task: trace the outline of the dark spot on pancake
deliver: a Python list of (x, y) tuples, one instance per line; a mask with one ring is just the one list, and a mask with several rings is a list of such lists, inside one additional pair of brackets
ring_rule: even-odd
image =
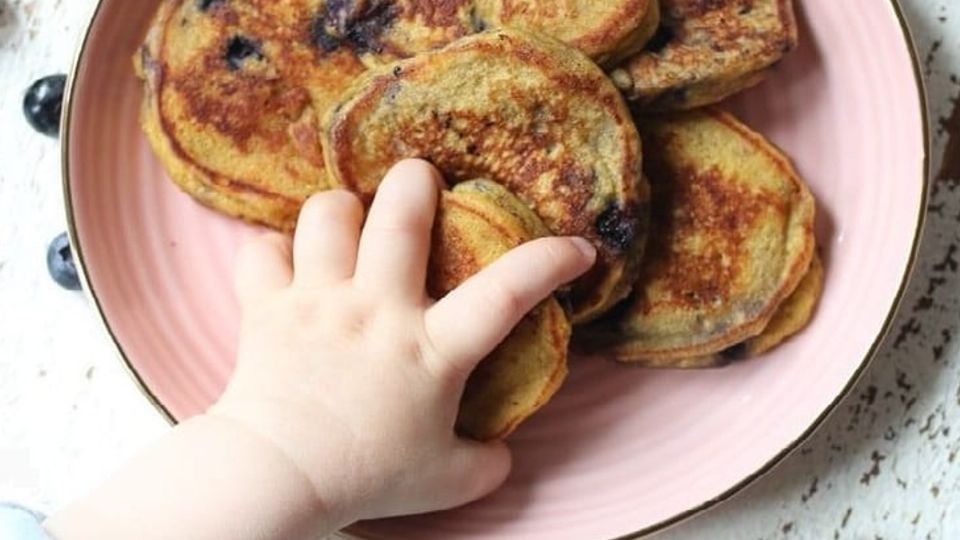
[(750, 3), (748, 3), (741, 6), (738, 13), (739, 15), (743, 16), (747, 15), (751, 13), (753, 9), (753, 5)]
[(196, 0), (196, 4), (198, 9), (202, 11), (206, 11), (213, 6), (224, 3), (227, 0)]
[(645, 51), (653, 53), (660, 53), (675, 37), (674, 30), (670, 27), (665, 25), (661, 25), (655, 34), (647, 44), (644, 49)]
[(312, 24), (310, 34), (313, 43), (321, 50), (328, 53), (343, 47), (359, 52), (371, 52), (380, 53), (383, 49), (380, 39), (383, 32), (391, 26), (399, 11), (394, 0), (371, 0), (367, 1), (349, 0), (330, 0), (318, 14)]
[(401, 85), (398, 83), (394, 83), (389, 86), (385, 92), (385, 99), (387, 102), (394, 103), (401, 90)]
[(624, 251), (629, 248), (635, 237), (636, 233), (637, 221), (635, 217), (629, 215), (616, 205), (611, 205), (599, 216), (596, 222), (597, 233), (606, 245), (619, 251)]
[(688, 89), (685, 87), (678, 87), (667, 92), (667, 98), (671, 103), (682, 104), (688, 102)]
[(394, 77), (399, 77), (402, 73), (403, 70), (401, 66), (396, 66), (393, 70), (392, 74), (393, 72)]
[(489, 193), (492, 191), (490, 187), (487, 183), (483, 182), (476, 182), (473, 187), (477, 190), (476, 191), (483, 193)]
[(568, 315), (574, 312), (574, 304), (572, 291), (568, 288), (566, 288), (555, 291), (554, 296), (563, 309)]
[(746, 359), (749, 353), (748, 347), (746, 343), (740, 343), (724, 350), (719, 353), (719, 356), (723, 361), (722, 365), (726, 365), (730, 363)]
[(327, 30), (326, 24), (323, 18), (318, 18), (314, 20), (311, 29), (311, 41), (316, 47), (325, 53), (331, 52), (339, 48), (341, 44), (341, 40), (337, 37), (330, 34)]
[(263, 61), (264, 57), (259, 43), (243, 36), (234, 36), (228, 43), (226, 49), (224, 59), (230, 68), (235, 71), (240, 69), (245, 61), (251, 58)]
[(469, 17), (472, 30), (476, 33), (485, 31), (488, 27), (488, 24), (481, 18), (477, 12), (475, 7), (470, 10)]
[(452, 123), (452, 118), (450, 114), (445, 112), (441, 113), (436, 110), (431, 110), (430, 113), (435, 123), (439, 125), (443, 130), (447, 130), (451, 129)]
[(146, 75), (157, 69), (158, 65), (153, 56), (148, 46), (145, 45), (140, 48), (140, 62)]

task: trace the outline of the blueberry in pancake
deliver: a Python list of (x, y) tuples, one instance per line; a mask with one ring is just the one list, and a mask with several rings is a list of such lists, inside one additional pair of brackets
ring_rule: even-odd
[[(640, 125), (648, 156), (644, 168), (652, 186), (654, 204), (649, 246), (633, 296), (603, 318), (580, 331), (576, 340), (587, 350), (606, 353), (621, 361), (656, 367), (710, 367), (739, 356), (765, 351), (806, 324), (821, 289), (822, 271), (814, 259), (814, 199), (788, 159), (773, 145), (725, 112), (714, 109), (703, 110), (647, 119)], [(787, 301), (807, 274), (811, 276), (792, 301)]]

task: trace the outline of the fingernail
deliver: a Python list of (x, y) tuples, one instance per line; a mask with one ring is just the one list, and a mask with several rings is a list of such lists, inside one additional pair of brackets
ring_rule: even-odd
[(572, 237), (570, 240), (584, 256), (587, 259), (592, 261), (596, 258), (597, 252), (594, 245), (585, 239), (578, 237)]

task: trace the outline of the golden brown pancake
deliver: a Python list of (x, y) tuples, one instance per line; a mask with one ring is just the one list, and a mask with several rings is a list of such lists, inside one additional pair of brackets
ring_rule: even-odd
[(645, 111), (658, 111), (689, 109), (714, 103), (763, 81), (771, 66), (797, 45), (797, 27), (791, 0), (661, 0), (661, 27), (642, 52), (627, 61), (611, 74), (618, 86)]
[(655, 33), (660, 20), (659, 0), (618, 0), (598, 2), (594, 0), (545, 1), (541, 0), (477, 0), (476, 11), (482, 20), (489, 21), (485, 27), (506, 27), (535, 32), (550, 36), (578, 49), (601, 64), (624, 58), (639, 51)]
[(650, 0), (618, 0), (588, 7), (585, 2), (563, 3), (504, 0), (424, 2), (415, 0), (162, 0), (144, 45), (135, 58), (138, 73), (146, 83), (141, 124), (153, 148), (174, 182), (196, 199), (224, 213), (285, 230), (291, 229), (304, 198), (329, 186), (317, 133), (318, 120), (364, 68), (437, 47), (484, 27), (505, 22), (555, 33), (599, 58), (626, 52), (655, 22)]
[[(717, 354), (762, 334), (785, 299), (790, 296), (808, 271), (814, 254), (814, 199), (786, 157), (770, 143), (726, 113), (712, 108), (699, 111), (648, 119), (640, 127), (647, 151), (644, 170), (652, 185), (654, 205), (649, 247), (633, 296), (606, 317), (584, 329), (581, 337), (587, 348), (607, 352), (622, 361), (657, 367), (699, 367)], [(794, 324), (786, 324), (769, 339), (753, 342), (758, 350), (790, 333)]]
[(702, 369), (723, 367), (735, 362), (759, 356), (771, 350), (800, 332), (805, 328), (813, 316), (823, 289), (824, 270), (820, 258), (815, 253), (811, 266), (796, 289), (778, 308), (762, 333), (741, 343), (712, 355), (672, 361), (663, 367), (686, 369)]
[(328, 187), (316, 130), (317, 117), (338, 95), (345, 82), (364, 70), (350, 50), (321, 53), (309, 40), (310, 20), (318, 5), (314, 0), (167, 0), (161, 3), (145, 44), (137, 58), (138, 70), (145, 81), (142, 123), (151, 145), (175, 182), (200, 201), (226, 213), (281, 229), (291, 229), (303, 200), (312, 193)]
[[(558, 301), (551, 296), (527, 315), (504, 342), (482, 362), (468, 380), (457, 420), (457, 430), (461, 435), (483, 441), (505, 438), (524, 420), (545, 404), (560, 386), (567, 373), (566, 360), (571, 328), (568, 318)], [(510, 250), (528, 241), (549, 234), (544, 225), (530, 209), (501, 186), (487, 180), (460, 183), (451, 191), (442, 193), (434, 234), (428, 287), (433, 298), (440, 298)]]
[(812, 317), (822, 292), (824, 279), (824, 269), (820, 257), (815, 254), (810, 267), (798, 286), (790, 296), (781, 304), (764, 330), (761, 334), (744, 342), (744, 349), (741, 353), (747, 357), (755, 356), (765, 353), (799, 332), (808, 324)]
[(398, 59), (441, 47), (457, 39), (490, 29), (507, 27), (547, 34), (576, 48), (600, 62), (623, 57), (640, 50), (654, 33), (659, 22), (659, 6), (656, 0), (610, 0), (603, 2), (588, 0), (557, 1), (535, 0), (455, 0), (433, 1), (411, 0), (376, 0), (360, 1), (343, 0), (327, 2), (326, 33), (339, 39), (354, 34), (375, 35), (375, 46), (363, 46), (361, 53), (365, 61), (376, 65), (386, 59)]
[(578, 281), (570, 294), (575, 322), (596, 317), (629, 293), (644, 246), (648, 189), (641, 172), (641, 148), (638, 133), (620, 95), (600, 69), (579, 52), (555, 41), (516, 31), (497, 30), (459, 40), (449, 47), (375, 70), (360, 79), (324, 120), (323, 143), (331, 181), (370, 200), (390, 165), (403, 158), (420, 157), (436, 164), (450, 183), (483, 176), (503, 184), (533, 208), (554, 234), (583, 236), (598, 248), (598, 263), (586, 277)]

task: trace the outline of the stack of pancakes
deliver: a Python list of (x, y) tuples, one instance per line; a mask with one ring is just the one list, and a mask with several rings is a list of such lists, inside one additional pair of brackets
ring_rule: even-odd
[(504, 437), (552, 396), (563, 381), (571, 338), (582, 350), (652, 367), (712, 367), (769, 350), (806, 326), (821, 292), (823, 272), (814, 250), (814, 200), (784, 153), (729, 114), (709, 106), (760, 81), (797, 43), (791, 0), (566, 0), (163, 0), (134, 64), (145, 85), (141, 125), (172, 180), (197, 200), (221, 212), (281, 230), (292, 230), (300, 206), (309, 195), (333, 187), (350, 189), (369, 203), (387, 169), (400, 158), (423, 157), (438, 166), (453, 188), (441, 197), (428, 287), (439, 298), (516, 245), (544, 235), (580, 235), (598, 247), (598, 263), (588, 274), (534, 310), (469, 379), (457, 428), (464, 435), (483, 440)]

